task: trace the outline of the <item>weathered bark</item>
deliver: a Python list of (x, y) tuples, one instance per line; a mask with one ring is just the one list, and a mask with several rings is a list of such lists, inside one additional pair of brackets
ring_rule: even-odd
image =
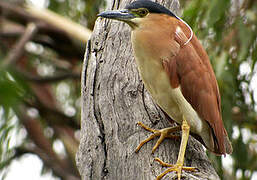
[[(180, 141), (166, 140), (162, 143), (155, 153), (151, 155), (151, 151), (156, 141), (156, 139), (148, 143), (142, 147), (138, 154), (134, 152), (140, 141), (147, 137), (149, 133), (137, 126), (136, 122), (140, 121), (156, 129), (167, 127), (171, 125), (166, 118), (160, 109), (153, 101), (151, 97), (145, 89), (140, 79), (134, 59), (130, 41), (130, 30), (129, 26), (122, 22), (97, 19), (93, 34), (87, 45), (82, 76), (82, 106), (81, 139), (80, 146), (77, 156), (77, 163), (81, 176), (83, 180), (99, 179), (118, 180), (144, 179), (148, 180), (152, 180), (164, 170), (159, 163), (154, 162), (154, 157), (158, 157), (162, 160), (169, 163), (176, 163), (179, 149)], [(193, 173), (182, 172), (184, 176), (188, 179), (219, 179), (214, 169), (208, 159), (200, 143), (191, 137), (190, 138), (186, 153), (185, 165), (196, 167), (201, 171)], [(121, 9), (131, 0), (113, 0), (112, 9)], [(179, 3), (175, 0), (163, 1), (166, 7), (170, 7), (175, 13), (178, 9)], [(170, 173), (162, 179), (170, 179), (177, 175), (174, 173)]]

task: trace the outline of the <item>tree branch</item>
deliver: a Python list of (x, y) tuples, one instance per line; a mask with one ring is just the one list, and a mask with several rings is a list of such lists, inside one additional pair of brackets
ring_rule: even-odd
[(60, 166), (55, 160), (51, 159), (49, 155), (41, 150), (41, 149), (35, 146), (33, 149), (29, 149), (24, 147), (22, 148), (18, 148), (17, 151), (18, 155), (20, 156), (27, 153), (34, 154), (38, 156), (43, 162), (45, 166), (53, 170), (53, 173), (59, 177), (63, 178), (63, 180), (80, 180), (80, 178), (70, 173), (69, 172), (68, 170)]
[(75, 38), (79, 40), (83, 43), (86, 43), (90, 37), (91, 35), (91, 30), (90, 30), (85, 27), (81, 26), (81, 25), (59, 15), (49, 10), (45, 9), (41, 9), (31, 6), (26, 6), (26, 11), (33, 16), (37, 18), (46, 22), (51, 25), (59, 28), (66, 32), (71, 37)]
[[(83, 50), (86, 42), (91, 34), (91, 30), (87, 29), (87, 28), (75, 23), (68, 19), (60, 16), (53, 12), (49, 10), (35, 9), (34, 7), (28, 6), (25, 8), (17, 7), (9, 3), (4, 2), (0, 2), (1, 15), (7, 19), (9, 19), (24, 25), (33, 21), (37, 26), (40, 34), (46, 35), (51, 38), (46, 39), (42, 37), (38, 38), (38, 36), (34, 39), (38, 41), (42, 44), (52, 48), (57, 51), (62, 53), (62, 56), (72, 56), (81, 57), (83, 54)], [(69, 44), (69, 46), (66, 45)]]
[(37, 32), (38, 28), (37, 27), (34, 23), (29, 23), (24, 33), (17, 43), (15, 44), (14, 48), (10, 50), (2, 65), (5, 67), (7, 67), (11, 65), (16, 63), (23, 54), (24, 52), (24, 47), (27, 42), (30, 41)]
[(62, 73), (52, 76), (44, 77), (36, 76), (32, 74), (27, 72), (23, 72), (22, 70), (18, 70), (17, 67), (15, 71), (19, 73), (22, 77), (29, 81), (37, 83), (52, 83), (63, 80), (68, 79), (75, 79), (79, 80), (80, 78), (80, 74), (71, 72), (72, 73)]

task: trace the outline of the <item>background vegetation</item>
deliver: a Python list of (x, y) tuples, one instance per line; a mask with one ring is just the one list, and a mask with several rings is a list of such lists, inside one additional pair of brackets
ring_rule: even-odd
[[(30, 1), (14, 0), (0, 0), (0, 169), (3, 175), (8, 172), (8, 166), (14, 161), (28, 154), (34, 154), (41, 158), (44, 165), (42, 173), (52, 171), (55, 176), (64, 179), (79, 179), (79, 175), (76, 169), (75, 156), (79, 141), (80, 109), (80, 74), (86, 41), (94, 25), (96, 14), (105, 6), (105, 2), (101, 0), (55, 0), (35, 1), (52, 11), (44, 11), (32, 9), (24, 4), (29, 4)], [(257, 2), (253, 0), (186, 0), (180, 0), (183, 19), (191, 26), (206, 49), (213, 65), (221, 91), (223, 117), (226, 128), (233, 142), (234, 153), (225, 159), (208, 154), (218, 172), (223, 179), (252, 179), (257, 176), (257, 74)], [(54, 12), (66, 19), (60, 18), (50, 12)], [(71, 19), (75, 24), (66, 20)]]

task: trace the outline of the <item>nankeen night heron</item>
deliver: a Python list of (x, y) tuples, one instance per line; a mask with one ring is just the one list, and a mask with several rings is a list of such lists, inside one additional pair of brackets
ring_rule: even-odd
[(216, 79), (207, 54), (197, 38), (188, 24), (181, 19), (166, 8), (157, 3), (147, 0), (139, 0), (127, 5), (124, 10), (108, 11), (99, 14), (100, 17), (118, 20), (127, 23), (131, 28), (131, 39), (137, 66), (141, 77), (146, 88), (149, 92), (154, 100), (170, 118), (171, 118), (179, 125), (174, 127), (170, 127), (160, 130), (151, 129), (140, 122), (138, 124), (147, 130), (154, 133), (140, 144), (136, 150), (137, 152), (144, 144), (159, 135), (160, 137), (153, 149), (153, 153), (163, 140), (168, 137), (171, 137), (173, 132), (182, 130), (182, 136), (179, 154), (175, 165), (170, 165), (156, 158), (162, 165), (170, 167), (156, 178), (160, 179), (169, 172), (176, 171), (179, 179), (181, 179), (181, 170), (194, 171), (195, 167), (187, 167), (183, 166), (185, 152), (189, 135), (191, 133), (210, 151), (218, 155), (232, 154), (232, 147), (222, 121), (221, 110), (221, 104), (219, 90)]

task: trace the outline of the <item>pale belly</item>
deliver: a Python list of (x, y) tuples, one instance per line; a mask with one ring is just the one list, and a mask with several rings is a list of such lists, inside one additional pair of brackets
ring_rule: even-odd
[(173, 120), (180, 124), (181, 124), (184, 117), (190, 126), (191, 131), (197, 134), (205, 133), (209, 134), (209, 132), (205, 132), (208, 128), (207, 123), (201, 120), (198, 115), (192, 107), (186, 100), (183, 95), (179, 87), (175, 89), (171, 87), (169, 78), (167, 74), (163, 69), (161, 62), (158, 62), (152, 59), (144, 59), (144, 57), (139, 54), (136, 54), (136, 61), (139, 71), (141, 77), (147, 90), (148, 90), (155, 101)]
[(178, 123), (181, 124), (182, 120), (182, 114), (177, 103), (175, 98), (173, 97), (175, 96), (174, 91), (171, 87), (167, 78), (168, 78), (165, 72), (164, 71), (160, 71), (156, 72), (157, 71), (153, 68), (157, 69), (161, 67), (155, 67), (159, 65), (157, 65), (152, 63), (148, 63), (142, 64), (136, 60), (137, 62), (138, 67), (140, 75), (142, 79), (147, 90), (148, 90), (155, 101), (170, 117)]

